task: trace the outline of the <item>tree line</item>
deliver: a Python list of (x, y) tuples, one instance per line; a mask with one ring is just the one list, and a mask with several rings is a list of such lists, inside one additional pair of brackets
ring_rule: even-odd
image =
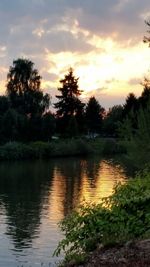
[[(82, 93), (78, 84), (79, 78), (76, 78), (72, 69), (70, 68), (64, 78), (60, 80), (60, 86), (58, 89), (58, 95), (56, 95), (57, 102), (54, 105), (55, 113), (50, 112), (51, 99), (50, 95), (43, 92), (41, 88), (41, 77), (33, 62), (28, 59), (19, 58), (19, 59), (13, 61), (13, 63), (10, 67), (7, 75), (6, 94), (0, 97), (0, 142), (3, 143), (10, 141), (23, 141), (23, 142), (39, 140), (48, 141), (51, 139), (52, 135), (56, 134), (62, 137), (74, 137), (83, 135), (94, 136), (97, 134), (104, 136), (118, 137), (118, 130), (121, 132), (124, 138), (130, 136), (134, 137), (140, 126), (145, 127), (145, 132), (149, 132), (148, 129), (150, 128), (148, 120), (149, 114), (150, 84), (150, 80), (145, 78), (143, 85), (143, 91), (140, 97), (137, 98), (132, 92), (127, 97), (124, 105), (118, 105), (110, 108), (108, 112), (104, 109), (95, 97), (91, 96), (86, 104), (82, 102), (80, 97)], [(144, 37), (144, 42), (150, 44), (150, 37)], [(145, 23), (150, 27), (150, 22)]]
[(6, 94), (0, 97), (0, 136), (1, 144), (10, 141), (20, 141), (24, 142), (40, 140), (49, 141), (54, 134), (64, 138), (69, 137), (75, 137), (83, 135), (90, 137), (96, 136), (96, 135), (116, 137), (118, 136), (118, 126), (130, 117), (131, 122), (133, 129), (137, 129), (138, 119), (138, 112), (146, 107), (150, 98), (150, 81), (146, 78), (143, 84), (144, 88), (140, 97), (138, 98), (131, 92), (127, 97), (124, 105), (118, 105), (110, 108), (108, 112), (104, 109), (95, 97), (96, 96), (91, 96), (86, 105), (81, 99), (82, 90), (80, 90), (78, 85), (79, 79), (75, 77), (73, 68), (70, 68), (63, 79), (60, 80), (60, 86), (58, 89), (58, 95), (56, 95), (57, 102), (54, 105), (55, 113), (50, 112), (51, 98), (49, 94), (43, 92), (41, 88), (41, 77), (33, 62), (27, 59), (20, 58), (13, 61), (13, 65), (9, 69), (6, 86)]

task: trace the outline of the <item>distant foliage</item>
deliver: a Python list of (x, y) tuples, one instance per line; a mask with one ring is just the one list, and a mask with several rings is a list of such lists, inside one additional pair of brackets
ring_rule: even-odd
[(34, 63), (28, 59), (18, 58), (20, 59), (14, 60), (12, 66), (10, 66), (9, 71), (7, 77), (6, 92), (6, 96), (0, 96), (0, 143), (5, 143), (11, 141), (21, 141), (23, 142), (41, 140), (50, 140), (55, 128), (55, 117), (46, 112), (49, 108), (50, 102), (50, 97), (48, 94), (44, 94), (41, 88), (41, 77), (38, 72), (38, 70), (34, 68)]
[(95, 97), (90, 97), (90, 98), (86, 106), (85, 112), (85, 116), (86, 120), (87, 128), (89, 134), (100, 133), (102, 129), (102, 122), (103, 118), (104, 110), (96, 99)]
[(117, 137), (118, 137), (118, 132), (119, 122), (120, 124), (123, 120), (123, 106), (119, 105), (115, 106), (112, 106), (114, 107), (110, 108), (107, 114), (104, 118), (103, 125), (103, 132), (106, 136)]

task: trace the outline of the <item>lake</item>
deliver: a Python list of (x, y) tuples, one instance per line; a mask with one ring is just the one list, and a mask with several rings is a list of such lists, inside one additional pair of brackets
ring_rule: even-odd
[(125, 167), (116, 161), (109, 159), (102, 159), (96, 157), (87, 159), (75, 158), (53, 159), (48, 161), (20, 162), (6, 162), (0, 163), (0, 253), (0, 266), (5, 267), (15, 267), (56, 266), (57, 257), (53, 258), (52, 255), (58, 243), (62, 236), (57, 224), (65, 216), (74, 208), (84, 201), (89, 202), (99, 202), (101, 198), (111, 194), (114, 184), (119, 181), (124, 182), (129, 176)]

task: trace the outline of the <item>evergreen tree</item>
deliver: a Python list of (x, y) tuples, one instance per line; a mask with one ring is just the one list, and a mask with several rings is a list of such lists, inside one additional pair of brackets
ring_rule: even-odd
[(138, 109), (138, 101), (136, 97), (133, 93), (129, 93), (129, 94), (126, 99), (125, 106), (124, 104), (123, 116), (126, 117), (131, 113), (131, 111), (134, 113), (136, 113)]
[(66, 128), (67, 128), (71, 117), (74, 116), (76, 117), (80, 112), (80, 115), (83, 111), (84, 105), (79, 98), (82, 92), (83, 91), (79, 90), (78, 82), (78, 78), (75, 78), (74, 73), (73, 75), (73, 70), (71, 67), (68, 72), (65, 76), (64, 79), (60, 80), (61, 85), (62, 86), (58, 88), (58, 90), (61, 94), (60, 95), (56, 95), (56, 97), (58, 100), (58, 102), (54, 104), (55, 107), (57, 111), (56, 112), (57, 121), (59, 125), (59, 131), (61, 131), (61, 133), (64, 133)]
[(90, 134), (99, 133), (101, 133), (100, 132), (102, 128), (102, 121), (104, 112), (104, 108), (102, 108), (100, 104), (98, 102), (95, 97), (90, 97), (90, 98), (87, 104), (85, 114), (87, 125), (88, 131)]

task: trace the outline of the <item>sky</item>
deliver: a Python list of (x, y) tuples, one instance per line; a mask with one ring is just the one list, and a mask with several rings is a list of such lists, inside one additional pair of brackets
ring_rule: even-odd
[(138, 97), (142, 90), (142, 82), (145, 76), (148, 77), (150, 68), (150, 49), (147, 44), (142, 43), (144, 35), (148, 35), (145, 20), (150, 19), (150, 0), (56, 0), (0, 0), (0, 94), (5, 94), (5, 86), (8, 72), (13, 60), (21, 57), (29, 59), (34, 62), (37, 69), (42, 77), (42, 89), (47, 92), (52, 96), (52, 103), (56, 102), (55, 95), (58, 94), (59, 80), (62, 79), (71, 66), (74, 70), (75, 77), (79, 77), (79, 88), (83, 90), (82, 97), (83, 101), (87, 102), (90, 96), (95, 96), (102, 106), (107, 109), (114, 105), (123, 104), (129, 92), (133, 92)]

